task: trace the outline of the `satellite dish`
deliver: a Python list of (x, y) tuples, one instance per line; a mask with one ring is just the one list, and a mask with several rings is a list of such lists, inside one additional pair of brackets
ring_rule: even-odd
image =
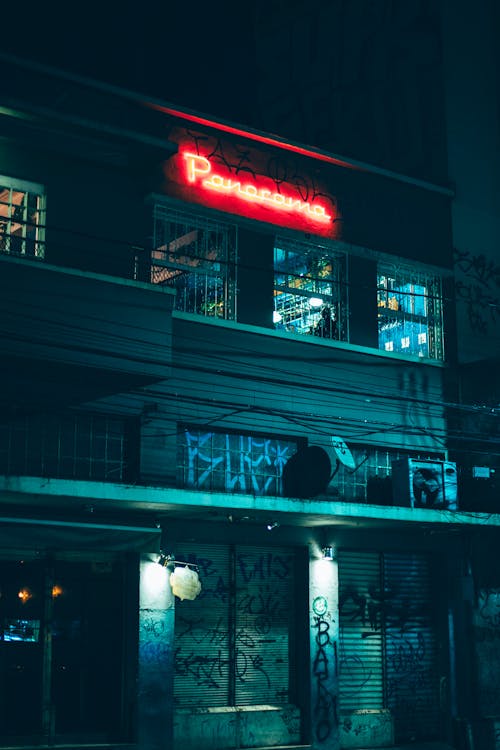
[(327, 452), (319, 446), (308, 446), (299, 450), (289, 458), (283, 469), (283, 491), (285, 496), (305, 499), (314, 497), (325, 492), (331, 477), (331, 463)]
[(343, 465), (352, 470), (356, 469), (356, 464), (353, 456), (350, 450), (347, 445), (343, 439), (337, 436), (331, 436), (332, 446), (337, 458)]

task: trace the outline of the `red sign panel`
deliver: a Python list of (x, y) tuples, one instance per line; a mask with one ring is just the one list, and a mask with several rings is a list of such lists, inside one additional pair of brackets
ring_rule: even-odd
[(253, 149), (220, 142), (214, 137), (185, 133), (179, 139), (179, 152), (166, 164), (166, 176), (165, 191), (183, 200), (219, 210), (309, 233), (332, 237), (338, 237), (339, 217), (335, 199), (319, 189), (313, 180), (304, 175), (293, 165), (279, 155), (267, 155)]
[(300, 214), (310, 220), (324, 224), (332, 224), (332, 217), (322, 203), (303, 200), (299, 197), (293, 197), (289, 187), (290, 194), (270, 189), (264, 186), (264, 182), (255, 183), (244, 178), (237, 179), (233, 176), (223, 176), (207, 157), (187, 151), (183, 151), (182, 156), (186, 161), (188, 182), (195, 183), (206, 189), (214, 191), (227, 196), (231, 195), (255, 205), (262, 205), (278, 212)]

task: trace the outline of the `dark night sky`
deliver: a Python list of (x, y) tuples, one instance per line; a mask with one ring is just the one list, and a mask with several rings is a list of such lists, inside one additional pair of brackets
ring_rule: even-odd
[(48, 3), (32, 2), (30, 12), (20, 21), (20, 8), (10, 12), (12, 19), (8, 25), (14, 32), (3, 36), (2, 45), (3, 51), (161, 98), (168, 102), (240, 122), (248, 122), (252, 117), (252, 106), (255, 76), (253, 31), (253, 5), (226, 0), (190, 0), (143, 2), (104, 0), (75, 4), (55, 0)]

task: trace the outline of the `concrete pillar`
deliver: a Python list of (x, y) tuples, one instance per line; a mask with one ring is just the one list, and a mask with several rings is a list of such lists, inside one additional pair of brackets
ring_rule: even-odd
[(311, 672), (311, 740), (314, 750), (323, 749), (336, 750), (339, 746), (338, 693), (338, 663), (337, 658), (338, 632), (338, 565), (336, 560), (323, 559), (322, 550), (316, 545), (312, 545), (309, 564), (310, 570), (309, 605)]
[(173, 655), (174, 633), (174, 597), (168, 579), (169, 571), (164, 567), (157, 565), (155, 554), (146, 554), (141, 557), (140, 569), (139, 616), (138, 710), (137, 715), (138, 750), (171, 750), (173, 746)]

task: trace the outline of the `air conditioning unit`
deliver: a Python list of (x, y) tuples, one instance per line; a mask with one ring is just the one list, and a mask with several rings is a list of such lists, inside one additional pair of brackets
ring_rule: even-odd
[(394, 503), (401, 506), (457, 510), (457, 472), (456, 463), (447, 461), (424, 460), (405, 457), (392, 462), (392, 475)]

